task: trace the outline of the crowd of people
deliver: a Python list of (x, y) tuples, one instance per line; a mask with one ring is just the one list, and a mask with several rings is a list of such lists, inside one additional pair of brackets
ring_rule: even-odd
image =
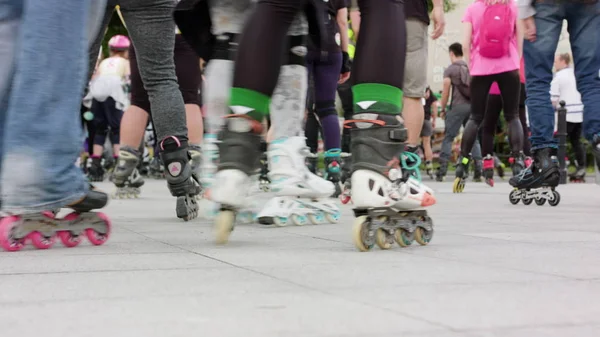
[[(437, 203), (433, 190), (421, 180), (421, 147), (426, 174), (442, 182), (449, 169), (453, 141), (463, 129), (453, 192), (463, 192), (471, 165), (476, 179), (494, 185), (493, 174), (498, 163), (493, 144), (501, 112), (507, 124), (513, 187), (511, 201), (559, 203), (555, 109), (565, 100), (569, 137), (576, 155), (577, 177), (582, 178), (586, 167), (582, 133), (592, 146), (596, 166), (600, 166), (600, 114), (595, 112), (600, 95), (600, 57), (596, 32), (600, 21), (595, 4), (573, 2), (550, 4), (521, 0), (474, 0), (463, 15), (464, 40), (448, 46), (451, 63), (444, 72), (443, 89), (439, 101), (427, 85), (428, 40), (442, 37), (446, 26), (443, 0), (421, 1), (358, 0), (220, 0), (77, 0), (66, 10), (55, 0), (8, 0), (0, 3), (0, 47), (4, 61), (0, 69), (2, 209), (6, 214), (0, 222), (0, 244), (6, 250), (20, 250), (29, 238), (37, 248), (49, 248), (57, 236), (67, 247), (78, 245), (84, 232), (93, 244), (102, 244), (109, 238), (111, 222), (104, 214), (90, 211), (105, 207), (109, 197), (88, 183), (109, 177), (117, 188), (116, 197), (138, 195), (144, 182), (141, 172), (146, 145), (144, 134), (150, 123), (155, 141), (153, 152), (176, 202), (176, 216), (188, 222), (200, 215), (214, 220), (216, 243), (226, 243), (237, 219), (250, 207), (254, 185), (275, 194), (252, 219), (266, 225), (338, 222), (340, 215), (337, 197), (351, 203), (356, 217), (353, 240), (358, 249), (389, 248), (394, 241), (403, 246), (415, 240), (424, 246), (433, 238), (433, 224), (425, 209)], [(108, 22), (116, 10), (129, 34), (110, 37), (108, 58), (98, 58)], [(438, 171), (434, 172), (431, 139), (437, 118), (444, 119), (445, 127)], [(562, 22), (568, 20), (573, 54), (554, 55)], [(91, 158), (83, 170), (74, 164), (81, 153), (82, 130), (88, 133), (85, 150)], [(107, 174), (103, 156), (108, 137), (114, 163)], [(319, 133), (324, 143), (324, 170), (318, 164)], [(341, 127), (336, 106), (336, 92), (340, 96), (345, 121)], [(70, 207), (75, 213), (59, 219), (51, 211)]]

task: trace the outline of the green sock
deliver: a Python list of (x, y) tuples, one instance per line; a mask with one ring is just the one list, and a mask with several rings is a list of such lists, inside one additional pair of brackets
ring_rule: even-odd
[(353, 86), (352, 88), (354, 105), (354, 114), (367, 113), (365, 112), (392, 115), (399, 115), (402, 110), (402, 100), (403, 94), (402, 90), (396, 87), (384, 84), (372, 83), (362, 83)]
[(231, 91), (230, 108), (233, 114), (244, 114), (257, 121), (262, 122), (263, 118), (269, 113), (270, 97), (256, 91), (248, 89), (233, 87)]

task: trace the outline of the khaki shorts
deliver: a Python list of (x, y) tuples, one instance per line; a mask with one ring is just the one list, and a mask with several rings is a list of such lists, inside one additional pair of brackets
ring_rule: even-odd
[(428, 45), (428, 25), (417, 19), (410, 18), (406, 20), (407, 38), (407, 49), (405, 63), (405, 67), (403, 91), (405, 97), (416, 98), (423, 98), (427, 82)]

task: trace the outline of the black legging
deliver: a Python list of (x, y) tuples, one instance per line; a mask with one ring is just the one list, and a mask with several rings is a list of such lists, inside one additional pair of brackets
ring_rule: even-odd
[[(504, 116), (507, 121), (510, 145), (512, 154), (516, 155), (523, 150), (523, 131), (518, 113), (520, 90), (520, 79), (518, 70), (496, 74), (481, 76), (472, 76), (470, 85), (471, 95), (471, 115), (464, 132), (461, 147), (461, 155), (468, 157), (477, 137), (478, 129), (484, 118), (485, 117), (489, 91), (493, 82), (497, 82), (501, 92), (502, 101), (504, 102)], [(493, 131), (492, 136), (495, 132), (495, 126)]]
[[(483, 122), (480, 131), (480, 136), (482, 148), (482, 154), (485, 158), (486, 155), (493, 155), (493, 148), (497, 125), (498, 120), (503, 107), (502, 96), (500, 95), (489, 95), (488, 97), (486, 110)], [(529, 134), (527, 123), (527, 119), (525, 107), (525, 90), (522, 84), (520, 90), (519, 113), (519, 117), (523, 131), (523, 151), (526, 156), (531, 156), (530, 143), (528, 138)]]
[(406, 31), (404, 5), (405, 0), (358, 0), (361, 14), (360, 34), (357, 43), (355, 57), (353, 63), (353, 74), (354, 84), (369, 83), (387, 84), (402, 89), (403, 87), (406, 50)]
[(582, 129), (582, 123), (573, 123), (567, 122), (567, 132), (570, 143), (575, 154), (575, 158), (577, 162), (577, 168), (586, 167), (586, 153), (585, 148), (581, 141)]

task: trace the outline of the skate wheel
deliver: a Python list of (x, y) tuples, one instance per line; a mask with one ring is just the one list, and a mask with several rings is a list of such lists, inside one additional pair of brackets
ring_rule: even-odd
[(371, 229), (369, 227), (369, 222), (366, 216), (361, 216), (356, 218), (354, 223), (353, 230), (353, 241), (356, 248), (360, 251), (365, 252), (370, 250), (373, 246)]
[(59, 231), (57, 235), (61, 241), (64, 246), (70, 248), (78, 246), (81, 242), (81, 240), (80, 236), (76, 235), (69, 231)]
[(303, 226), (307, 224), (308, 222), (308, 221), (307, 217), (302, 215), (292, 214), (291, 216), (291, 220), (294, 225), (299, 226)]
[(46, 237), (39, 232), (35, 231), (37, 232), (34, 232), (29, 235), (29, 239), (31, 239), (33, 246), (38, 249), (48, 249), (52, 247), (55, 241), (55, 237)]
[(511, 204), (515, 205), (518, 204), (521, 199), (520, 199), (518, 195), (519, 191), (516, 189), (512, 190), (509, 195), (509, 200)]
[(334, 212), (336, 213), (330, 214), (329, 213), (325, 215), (326, 219), (331, 223), (335, 224), (338, 223), (341, 216), (340, 212), (338, 211)]
[(236, 220), (243, 224), (250, 224), (254, 222), (254, 214), (253, 214), (250, 212), (241, 212), (236, 216)]
[(380, 249), (385, 250), (389, 249), (392, 247), (393, 239), (389, 233), (382, 228), (378, 228), (376, 232), (375, 239), (376, 243), (379, 247)]
[(533, 198), (528, 197), (524, 194), (522, 198), (522, 201), (524, 205), (529, 205), (533, 202)]
[(557, 206), (560, 202), (560, 194), (556, 191), (553, 190), (552, 192), (553, 198), (549, 200), (548, 201), (549, 205), (553, 206)]
[(316, 225), (324, 224), (326, 220), (322, 212), (317, 212), (313, 214), (308, 214), (308, 218), (310, 221), (312, 223)]
[(428, 230), (422, 227), (417, 227), (414, 233), (415, 237), (415, 241), (417, 241), (420, 245), (424, 246), (428, 244), (431, 240), (433, 236), (434, 231), (432, 230)]
[(273, 217), (273, 224), (274, 224), (279, 227), (283, 227), (287, 225), (288, 221), (288, 218), (286, 217), (279, 217), (275, 216), (277, 217)]
[(235, 219), (235, 215), (233, 211), (227, 210), (221, 210), (218, 214), (215, 220), (215, 228), (216, 244), (226, 244), (232, 231), (233, 231)]
[(462, 193), (464, 190), (465, 184), (462, 178), (457, 178), (459, 177), (455, 178), (453, 185), (453, 193)]
[(535, 202), (538, 206), (542, 206), (546, 203), (546, 199), (537, 197), (533, 200), (535, 200)]
[(8, 216), (10, 217), (5, 217), (0, 220), (0, 246), (6, 251), (12, 252), (21, 250), (24, 247), (26, 238), (19, 239), (15, 239), (12, 234), (13, 233), (13, 229), (21, 223), (21, 218), (18, 216)]
[(104, 221), (105, 227), (105, 232), (103, 233), (98, 232), (92, 228), (88, 228), (84, 231), (88, 239), (92, 244), (97, 246), (103, 244), (109, 239), (111, 230), (111, 222), (109, 218), (103, 213), (95, 213), (97, 217)]
[(415, 239), (415, 237), (414, 232), (410, 232), (407, 230), (403, 229), (399, 229), (395, 231), (394, 236), (395, 240), (398, 244), (399, 246), (403, 247), (407, 247), (411, 245)]

